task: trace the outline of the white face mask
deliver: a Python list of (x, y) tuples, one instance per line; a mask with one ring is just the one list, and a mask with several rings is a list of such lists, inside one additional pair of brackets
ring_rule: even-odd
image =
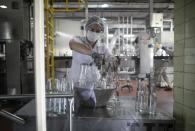
[(89, 30), (87, 31), (87, 35), (86, 35), (88, 40), (91, 42), (93, 42), (93, 43), (97, 41), (100, 37), (100, 33), (93, 32)]

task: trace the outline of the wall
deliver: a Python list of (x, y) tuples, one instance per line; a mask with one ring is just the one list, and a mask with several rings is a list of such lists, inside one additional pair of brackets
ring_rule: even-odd
[(174, 112), (174, 116), (176, 119), (176, 131), (195, 131), (195, 12), (195, 1), (193, 0), (175, 0), (175, 37), (174, 68), (175, 72), (174, 81)]
[(71, 55), (72, 53), (69, 47), (69, 43), (70, 39), (76, 35), (77, 36), (81, 34), (81, 23), (80, 21), (76, 21), (64, 19), (56, 19), (55, 22), (55, 29), (56, 33), (55, 42), (55, 56), (64, 56), (64, 54)]

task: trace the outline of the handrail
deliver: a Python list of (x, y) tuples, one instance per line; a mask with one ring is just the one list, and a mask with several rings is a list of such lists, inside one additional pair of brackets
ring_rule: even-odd
[(25, 120), (11, 113), (6, 111), (7, 110), (1, 109), (0, 111), (0, 115), (8, 119), (20, 124), (24, 125), (26, 122)]
[(77, 1), (78, 7), (79, 8), (70, 8), (68, 7), (69, 3), (69, 0), (65, 0), (65, 3), (66, 7), (64, 8), (54, 8), (54, 12), (79, 12), (81, 9), (80, 4), (81, 6), (81, 0), (79, 0)]

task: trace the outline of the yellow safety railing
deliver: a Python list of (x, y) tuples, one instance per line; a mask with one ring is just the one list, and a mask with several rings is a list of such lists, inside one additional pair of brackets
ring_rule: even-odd
[(77, 12), (81, 10), (81, 0), (78, 0), (77, 2), (78, 8), (69, 8), (69, 0), (65, 0), (65, 3), (66, 7), (64, 8), (54, 8), (54, 12)]
[(65, 0), (65, 3), (66, 7), (64, 8), (54, 8), (53, 5), (55, 0), (44, 0), (45, 16), (45, 53), (46, 71), (46, 80), (51, 79), (53, 89), (54, 87), (55, 89), (54, 72), (54, 39), (55, 41), (54, 36), (55, 25), (54, 22), (54, 14), (57, 12), (76, 12), (81, 10), (80, 6), (81, 4), (81, 0), (77, 0), (78, 8), (69, 8), (69, 0)]
[[(53, 0), (44, 0), (45, 10), (45, 52), (46, 56), (45, 54), (46, 68), (46, 76), (47, 80), (50, 79), (52, 80), (52, 86), (54, 83), (54, 11), (53, 7), (52, 3), (53, 5)], [(54, 87), (53, 85), (52, 87)]]

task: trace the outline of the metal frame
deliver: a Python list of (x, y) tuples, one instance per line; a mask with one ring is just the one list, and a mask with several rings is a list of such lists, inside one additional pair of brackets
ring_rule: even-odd
[[(138, 35), (135, 33), (133, 34), (133, 29), (139, 29), (146, 30), (146, 26), (142, 24), (133, 24), (133, 17), (131, 16), (124, 17), (124, 16), (122, 17), (118, 17), (118, 23), (110, 24), (108, 25), (108, 29), (117, 28), (117, 29), (114, 34), (110, 34), (109, 33), (108, 31), (107, 34), (107, 39), (113, 38), (114, 37), (118, 39), (118, 43), (120, 52), (124, 50), (121, 45), (125, 45), (125, 44), (129, 43), (129, 39), (130, 40), (130, 44), (132, 44), (132, 39), (133, 35)], [(117, 30), (119, 32), (117, 33), (116, 33)], [(115, 35), (115, 33), (117, 34)]]

